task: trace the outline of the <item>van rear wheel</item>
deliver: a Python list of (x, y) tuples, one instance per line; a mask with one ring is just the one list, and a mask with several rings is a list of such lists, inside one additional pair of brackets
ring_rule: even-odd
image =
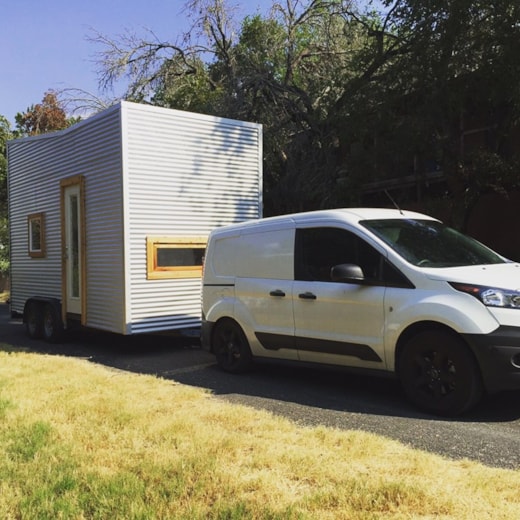
[(212, 347), (218, 364), (224, 371), (232, 373), (241, 373), (246, 371), (252, 367), (252, 356), (249, 344), (243, 331), (237, 323), (228, 319), (224, 319), (216, 324), (212, 338)]
[(399, 373), (402, 385), (409, 399), (419, 407), (427, 411), (444, 416), (454, 416), (462, 414), (476, 405), (483, 395), (483, 386), (480, 372), (475, 359), (462, 339), (444, 330), (429, 330), (420, 333), (410, 339), (404, 347), (399, 360)]

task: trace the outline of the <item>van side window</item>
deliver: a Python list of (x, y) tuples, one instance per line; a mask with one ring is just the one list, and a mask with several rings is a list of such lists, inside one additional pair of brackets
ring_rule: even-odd
[(383, 256), (371, 246), (355, 234), (339, 228), (321, 227), (323, 228), (311, 228), (297, 229), (296, 236), (295, 269), (295, 279), (299, 280), (320, 281), (331, 281), (330, 273), (333, 266), (347, 263), (359, 265), (362, 269), (366, 279), (377, 281), (381, 279), (381, 273)]

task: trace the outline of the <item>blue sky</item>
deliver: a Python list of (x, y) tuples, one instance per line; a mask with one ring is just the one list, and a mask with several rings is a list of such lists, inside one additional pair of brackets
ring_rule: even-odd
[[(29, 106), (40, 102), (48, 89), (80, 88), (98, 95), (98, 81), (93, 56), (99, 48), (85, 39), (94, 30), (111, 37), (124, 33), (128, 29), (144, 35), (146, 28), (152, 29), (161, 39), (173, 41), (190, 26), (184, 11), (185, 0), (0, 0), (0, 111), (14, 125), (15, 113), (25, 111)], [(238, 0), (229, 2), (238, 6), (240, 19), (249, 14), (267, 14), (273, 0)]]

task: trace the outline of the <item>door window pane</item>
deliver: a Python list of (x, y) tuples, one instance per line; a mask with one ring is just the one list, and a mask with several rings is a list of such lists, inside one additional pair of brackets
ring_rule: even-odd
[(73, 297), (80, 297), (80, 276), (79, 225), (79, 205), (78, 196), (74, 194), (69, 197), (70, 221), (70, 246), (69, 255), (71, 271), (71, 291), (70, 295)]

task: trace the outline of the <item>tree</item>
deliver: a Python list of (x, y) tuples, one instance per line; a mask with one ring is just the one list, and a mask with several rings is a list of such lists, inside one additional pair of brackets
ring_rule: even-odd
[[(104, 47), (100, 60), (102, 86), (109, 86), (123, 77), (128, 81), (127, 99), (260, 122), (264, 125), (264, 196), (266, 214), (358, 203), (368, 182), (394, 179), (409, 175), (421, 180), (434, 169), (443, 172), (452, 209), (465, 209), (485, 189), (506, 189), (516, 183), (517, 161), (511, 139), (520, 122), (520, 4), (506, 0), (381, 0), (382, 10), (361, 11), (351, 0), (285, 0), (274, 3), (269, 17), (255, 16), (236, 22), (232, 8), (222, 0), (190, 0), (186, 7), (194, 22), (191, 30), (173, 43), (161, 41), (151, 32), (148, 39), (128, 34), (115, 39), (99, 36), (93, 40)], [(488, 129), (486, 143), (471, 152), (464, 146), (466, 126), (476, 115), (481, 126)], [(423, 197), (400, 190), (399, 199), (405, 204)], [(453, 221), (462, 222), (461, 216), (453, 214)], [(418, 185), (427, 194), (427, 183)]]
[(30, 106), (24, 113), (17, 113), (15, 117), (17, 130), (20, 135), (27, 135), (31, 136), (67, 128), (79, 120), (76, 118), (68, 118), (62, 105), (55, 91), (49, 90), (43, 96), (42, 103)]
[(9, 264), (8, 205), (7, 182), (7, 148), (6, 144), (9, 139), (31, 135), (35, 135), (51, 131), (63, 129), (77, 122), (80, 118), (68, 118), (55, 92), (49, 91), (45, 93), (41, 104), (33, 105), (23, 113), (18, 113), (15, 117), (17, 129), (12, 131), (8, 120), (0, 114), (0, 273), (8, 272)]
[(115, 40), (99, 35), (93, 39), (105, 49), (100, 55), (101, 82), (106, 88), (125, 76), (130, 83), (125, 98), (177, 108), (197, 110), (216, 115), (258, 121), (264, 124), (266, 214), (325, 206), (334, 203), (335, 184), (339, 169), (338, 136), (328, 122), (330, 110), (352, 72), (352, 58), (360, 42), (355, 26), (349, 24), (349, 13), (352, 3), (346, 0), (312, 0), (305, 3), (298, 0), (285, 0), (284, 5), (275, 3), (270, 17), (248, 17), (239, 24), (233, 18), (233, 10), (222, 0), (192, 0), (186, 5), (194, 20), (192, 30), (173, 44), (158, 40), (152, 32), (147, 40), (126, 34)]
[[(466, 211), (483, 190), (490, 189), (506, 189), (516, 182), (511, 174), (518, 163), (511, 140), (514, 128), (518, 128), (520, 109), (520, 67), (518, 61), (520, 27), (518, 23), (520, 6), (505, 0), (490, 3), (483, 0), (410, 0), (388, 1), (385, 23), (373, 32), (372, 49), (368, 47), (362, 67), (365, 71), (363, 89), (349, 89), (338, 105), (337, 112), (364, 120), (364, 125), (350, 125), (361, 130), (361, 138), (372, 157), (373, 175), (390, 178), (405, 174), (422, 175), (434, 167), (443, 172), (452, 210), (452, 222), (462, 225)], [(476, 128), (487, 129), (484, 142), (468, 147), (466, 131)]]
[(7, 205), (8, 207), (7, 192), (7, 170), (6, 143), (12, 136), (9, 122), (5, 117), (0, 115), (0, 274), (4, 274), (8, 271), (9, 263), (9, 251), (8, 228), (7, 222), (8, 216)]

